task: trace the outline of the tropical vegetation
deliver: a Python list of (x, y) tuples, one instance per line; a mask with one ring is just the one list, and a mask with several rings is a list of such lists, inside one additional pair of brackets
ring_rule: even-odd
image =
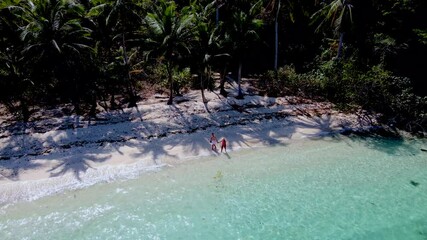
[[(107, 110), (121, 107), (124, 103), (133, 108), (142, 97), (141, 89), (154, 83), (162, 86), (169, 97), (167, 104), (173, 104), (174, 96), (178, 95), (183, 87), (213, 90), (215, 86), (212, 77), (214, 71), (221, 75), (220, 93), (226, 95), (224, 84), (226, 79), (234, 79), (239, 86), (237, 98), (245, 97), (240, 87), (242, 76), (254, 75), (258, 79), (256, 87), (269, 96), (294, 95), (331, 101), (343, 109), (361, 109), (382, 114), (384, 122), (412, 131), (425, 131), (427, 124), (427, 84), (425, 76), (427, 49), (427, 18), (423, 10), (427, 9), (425, 0), (395, 0), (373, 1), (341, 0), (308, 1), (290, 0), (191, 0), (185, 1), (151, 0), (2, 0), (0, 4), (0, 103), (20, 120), (29, 121), (34, 107), (53, 107), (63, 104), (72, 104), (74, 114), (95, 116), (99, 104)], [(203, 102), (207, 102), (203, 94)]]

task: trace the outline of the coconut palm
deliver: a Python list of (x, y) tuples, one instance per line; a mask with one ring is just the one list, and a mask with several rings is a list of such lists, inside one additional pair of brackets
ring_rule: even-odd
[(98, 29), (95, 29), (98, 37), (104, 35), (108, 39), (99, 39), (101, 43), (106, 43), (104, 51), (110, 48), (112, 43), (117, 42), (120, 47), (121, 45), (120, 52), (122, 56), (121, 63), (125, 70), (125, 74), (122, 76), (125, 80), (129, 97), (129, 107), (136, 107), (136, 101), (137, 99), (135, 90), (130, 75), (130, 58), (127, 43), (129, 36), (139, 28), (142, 22), (141, 11), (142, 13), (140, 6), (131, 0), (108, 0), (104, 1), (99, 0), (93, 1), (95, 6), (90, 9), (89, 14), (92, 18), (96, 18), (95, 25), (96, 23)]
[[(78, 111), (78, 98), (79, 90), (77, 81), (78, 75), (77, 66), (81, 66), (81, 60), (84, 55), (90, 52), (90, 47), (88, 46), (90, 30), (81, 26), (81, 20), (84, 14), (83, 9), (79, 3), (72, 0), (37, 0), (31, 1), (28, 0), (24, 1), (14, 1), (15, 4), (8, 6), (8, 10), (15, 16), (16, 31), (20, 34), (18, 43), (21, 43), (20, 50), (21, 57), (19, 59), (21, 78), (26, 78), (25, 82), (30, 82), (38, 92), (49, 92), (60, 84), (68, 90), (62, 93), (70, 94), (76, 107), (76, 111)], [(10, 49), (17, 50), (16, 44), (13, 44)], [(70, 92), (68, 86), (73, 87)]]
[(282, 1), (278, 0), (277, 7), (277, 11), (275, 17), (275, 52), (274, 65), (274, 69), (277, 73), (278, 65), (278, 45), (279, 41), (278, 36), (278, 28), (279, 30), (278, 20), (281, 7), (281, 2)]
[(353, 5), (351, 4), (351, 0), (333, 0), (328, 4), (318, 11), (312, 16), (316, 20), (321, 18), (321, 22), (318, 27), (316, 31), (318, 31), (325, 23), (330, 22), (335, 34), (339, 35), (339, 42), (337, 54), (335, 58), (336, 60), (340, 60), (343, 43), (344, 36), (353, 21), (352, 12)]
[[(25, 65), (22, 55), (22, 50), (24, 46), (17, 29), (19, 29), (20, 17), (14, 14), (11, 10), (19, 2), (16, 0), (8, 0), (0, 3), (0, 102), (4, 104), (11, 113), (16, 114), (25, 122), (29, 119), (30, 113), (28, 108), (30, 95), (30, 89), (33, 85), (29, 80), (28, 73), (28, 69)], [(20, 103), (17, 108), (14, 103)]]
[(146, 40), (146, 44), (149, 49), (146, 53), (148, 57), (153, 57), (160, 58), (165, 64), (167, 70), (168, 80), (170, 91), (169, 99), (167, 103), (169, 105), (173, 103), (173, 69), (178, 59), (183, 55), (190, 54), (190, 45), (194, 38), (194, 21), (195, 17), (188, 6), (178, 10), (174, 1), (160, 0), (147, 15), (145, 19), (148, 35)]
[(274, 15), (274, 20), (275, 38), (274, 36), (275, 42), (274, 67), (274, 69), (277, 73), (278, 66), (279, 46), (279, 18), (284, 15), (288, 16), (291, 23), (295, 23), (295, 17), (296, 7), (300, 7), (302, 9), (304, 8), (303, 4), (301, 4), (298, 2), (287, 0), (288, 1), (274, 0), (270, 0), (270, 1), (269, 5), (273, 5), (272, 11), (272, 15)]
[[(115, 87), (110, 86), (107, 90), (111, 96), (111, 106), (115, 108), (114, 94), (115, 96), (115, 88), (119, 85), (124, 85), (128, 96), (129, 103), (128, 107), (136, 107), (137, 95), (135, 88), (130, 75), (131, 63), (131, 55), (129, 49), (129, 39), (140, 27), (142, 23), (142, 9), (140, 5), (145, 2), (137, 2), (130, 0), (92, 0), (89, 5), (88, 17), (92, 20), (93, 28), (93, 37), (96, 42), (96, 47), (97, 59), (103, 63), (99, 70), (104, 79), (108, 85), (115, 85)], [(116, 58), (115, 54), (120, 54), (121, 57)], [(113, 75), (112, 71), (117, 71)], [(120, 74), (116, 76), (118, 71)]]
[(279, 20), (280, 12), (282, 8), (281, 0), (269, 0), (262, 14), (266, 16), (264, 17), (269, 19), (274, 18), (274, 30), (275, 28), (274, 34), (275, 34), (274, 38), (275, 42), (274, 63), (274, 69), (277, 73), (278, 63), (278, 59), (279, 39)]
[(74, 54), (80, 55), (82, 51), (91, 49), (86, 43), (89, 42), (90, 29), (84, 28), (81, 24), (81, 19), (85, 13), (81, 6), (72, 0), (40, 0), (33, 2), (27, 1), (22, 8), (23, 12), (22, 17), (24, 21), (23, 31), (20, 38), (28, 44), (24, 51), (28, 53), (38, 53), (37, 58), (42, 59), (46, 59), (54, 55), (63, 55), (65, 58), (67, 54), (75, 55)]
[[(74, 0), (38, 0), (34, 1), (26, 1), (16, 8), (20, 11), (23, 23), (21, 35), (21, 39), (25, 42), (25, 47), (22, 52), (27, 60), (33, 62), (35, 67), (33, 76), (39, 80), (43, 78), (61, 82), (65, 88), (72, 87), (70, 96), (75, 107), (76, 112), (79, 112), (80, 90), (81, 76), (78, 76), (78, 70), (81, 65), (81, 59), (91, 51), (90, 45), (90, 29), (86, 28), (81, 25), (81, 20), (85, 14), (83, 7)], [(40, 82), (40, 84), (49, 86), (50, 82)]]
[(195, 32), (196, 36), (194, 45), (193, 47), (198, 50), (193, 52), (192, 57), (196, 66), (200, 80), (201, 90), (203, 103), (207, 103), (204, 93), (205, 86), (210, 84), (211, 74), (211, 70), (214, 59), (220, 56), (227, 56), (228, 54), (224, 53), (220, 53), (221, 39), (216, 22), (210, 21), (210, 17), (213, 15), (215, 8), (215, 1), (205, 7), (199, 4), (193, 5), (193, 10), (196, 17), (196, 25)]
[(226, 0), (216, 0), (213, 2), (215, 5), (215, 21), (217, 28), (219, 25), (219, 11), (221, 7), (225, 4)]
[(242, 61), (252, 42), (259, 38), (257, 31), (260, 29), (263, 24), (262, 20), (258, 18), (262, 1), (258, 1), (258, 2), (246, 8), (239, 8), (240, 3), (237, 5), (232, 17), (232, 23), (228, 25), (232, 28), (228, 30), (228, 32), (233, 42), (234, 54), (238, 61), (238, 73), (237, 77), (238, 87), (238, 93), (237, 98), (243, 98), (243, 94), (241, 88), (241, 83)]

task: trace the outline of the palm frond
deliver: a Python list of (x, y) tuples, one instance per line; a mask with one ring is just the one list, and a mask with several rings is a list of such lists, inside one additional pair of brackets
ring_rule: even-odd
[(156, 34), (160, 34), (164, 32), (164, 28), (163, 25), (158, 19), (156, 15), (152, 13), (148, 13), (145, 19), (146, 25), (147, 23), (148, 28), (152, 33)]
[(54, 39), (52, 39), (51, 42), (55, 49), (60, 53), (62, 52), (61, 49), (58, 44), (56, 40)]

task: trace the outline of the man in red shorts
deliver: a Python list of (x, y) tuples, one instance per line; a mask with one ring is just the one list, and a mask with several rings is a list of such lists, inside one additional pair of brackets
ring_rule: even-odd
[(210, 139), (211, 148), (214, 152), (215, 151), (218, 149), (216, 147), (217, 139), (214, 134), (215, 133), (212, 133)]

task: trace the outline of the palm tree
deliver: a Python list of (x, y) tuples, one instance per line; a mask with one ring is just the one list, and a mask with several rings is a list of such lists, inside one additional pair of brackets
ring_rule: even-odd
[(242, 61), (246, 53), (249, 49), (251, 43), (259, 38), (257, 31), (260, 29), (263, 24), (262, 20), (258, 18), (260, 7), (261, 1), (259, 1), (248, 8), (238, 8), (234, 11), (232, 19), (234, 21), (230, 24), (231, 28), (229, 31), (230, 36), (234, 44), (234, 52), (238, 61), (238, 74), (237, 78), (238, 86), (238, 93), (237, 98), (243, 98), (243, 94), (241, 88), (241, 83)]
[(281, 0), (269, 0), (267, 5), (263, 12), (263, 15), (267, 18), (271, 19), (272, 17), (270, 16), (274, 15), (274, 32), (275, 36), (274, 37), (275, 42), (274, 63), (274, 69), (277, 73), (278, 63), (278, 59), (279, 39), (279, 20), (280, 12), (282, 7)]
[[(31, 86), (33, 86), (29, 80), (29, 73), (22, 56), (22, 50), (24, 46), (18, 31), (21, 20), (12, 10), (19, 1), (13, 0), (0, 2), (0, 102), (3, 103), (12, 114), (17, 114), (25, 122), (30, 118), (29, 105), (29, 99)], [(15, 102), (19, 102), (19, 106), (15, 107)]]
[(196, 65), (196, 66), (200, 80), (202, 99), (205, 104), (207, 101), (204, 94), (204, 90), (206, 86), (205, 83), (209, 84), (211, 77), (211, 71), (212, 65), (214, 58), (221, 56), (227, 56), (228, 54), (223, 53), (219, 53), (220, 46), (221, 44), (221, 40), (216, 22), (210, 21), (209, 19), (213, 14), (214, 9), (213, 2), (205, 7), (199, 4), (193, 5), (193, 10), (196, 17), (196, 27), (195, 31), (196, 37), (194, 47), (197, 51), (192, 54), (193, 61)]
[[(96, 5), (90, 9), (90, 16), (98, 19), (97, 25), (104, 30), (99, 32), (104, 34), (110, 32), (112, 39), (101, 39), (100, 43), (107, 42), (118, 42), (121, 47), (120, 51), (122, 56), (122, 65), (124, 68), (126, 73), (124, 76), (128, 91), (129, 99), (129, 107), (136, 107), (136, 102), (137, 98), (133, 83), (132, 84), (130, 73), (130, 59), (128, 53), (127, 43), (128, 35), (137, 30), (141, 25), (142, 19), (140, 6), (131, 0), (109, 0), (103, 1), (96, 2)], [(98, 22), (102, 20), (106, 22)]]
[[(77, 112), (79, 112), (79, 94), (80, 89), (78, 81), (77, 70), (83, 56), (92, 50), (88, 44), (90, 43), (90, 29), (86, 28), (81, 25), (81, 20), (84, 15), (84, 10), (82, 6), (73, 0), (40, 0), (33, 2), (24, 2), (19, 8), (24, 25), (22, 26), (21, 39), (25, 42), (26, 46), (22, 51), (26, 59), (34, 63), (36, 75), (40, 75), (55, 81), (61, 81), (66, 85), (70, 85), (74, 88), (71, 92), (71, 98)], [(49, 82), (44, 84), (49, 85)]]
[(219, 9), (224, 5), (226, 0), (216, 0), (214, 1), (215, 7), (215, 22), (217, 28), (219, 25)]
[[(37, 89), (39, 93), (48, 93), (61, 83), (66, 91), (61, 93), (70, 94), (77, 111), (79, 110), (78, 106), (79, 92), (77, 70), (78, 66), (81, 66), (81, 60), (84, 55), (89, 53), (91, 48), (86, 44), (90, 42), (90, 30), (81, 26), (81, 20), (84, 14), (83, 6), (72, 0), (35, 0), (34, 2), (30, 1), (14, 1), (16, 4), (8, 6), (9, 11), (18, 18), (16, 28), (20, 35), (19, 42), (22, 43), (20, 51), (21, 56), (19, 59), (21, 67), (25, 65), (25, 71), (18, 71), (21, 73), (29, 73), (21, 76), (33, 85)], [(72, 91), (70, 91), (68, 86), (72, 87)]]
[(128, 81), (129, 91), (130, 98), (129, 107), (136, 107), (136, 95), (133, 84), (131, 81), (130, 70), (129, 58), (128, 53), (126, 42), (126, 34), (130, 32), (132, 29), (136, 30), (140, 25), (142, 19), (139, 15), (139, 6), (131, 0), (114, 0), (112, 8), (109, 14), (106, 19), (107, 25), (111, 25), (111, 22), (116, 22), (114, 27), (121, 33), (115, 37), (120, 39), (122, 47), (123, 57), (123, 62), (127, 73), (125, 77), (126, 77)]
[[(134, 42), (131, 38), (135, 33), (141, 27), (143, 18), (143, 7), (140, 7), (147, 1), (119, 0), (93, 0), (89, 6), (88, 16), (94, 26), (94, 32), (93, 36), (96, 43), (97, 57), (102, 63), (99, 70), (107, 85), (114, 85), (107, 88), (108, 93), (111, 97), (111, 107), (116, 108), (114, 97), (118, 85), (124, 84), (128, 98), (128, 107), (137, 107), (137, 93), (133, 82), (130, 75), (132, 54), (128, 54), (133, 47), (128, 48), (129, 42)], [(118, 53), (122, 57), (116, 57)]]
[(278, 44), (279, 46), (278, 31), (279, 27), (278, 22), (279, 14), (281, 7), (281, 2), (282, 1), (278, 0), (277, 9), (277, 11), (275, 17), (275, 52), (274, 65), (274, 69), (277, 73), (278, 65)]
[(177, 6), (174, 1), (160, 0), (158, 6), (154, 6), (152, 12), (148, 13), (145, 19), (148, 35), (146, 41), (147, 46), (149, 49), (147, 52), (147, 57), (153, 56), (162, 58), (166, 66), (170, 91), (170, 95), (167, 104), (169, 105), (173, 103), (173, 68), (178, 58), (183, 55), (190, 54), (190, 45), (194, 38), (194, 21), (195, 17), (188, 7), (184, 7), (178, 11)]
[(84, 14), (83, 7), (72, 0), (38, 0), (36, 5), (29, 1), (21, 8), (23, 11), (22, 17), (24, 21), (23, 30), (21, 34), (22, 40), (28, 43), (27, 47), (23, 51), (28, 53), (33, 52), (41, 53), (36, 58), (45, 58), (52, 57), (48, 54), (59, 55), (65, 55), (69, 53), (73, 53), (80, 54), (82, 50), (88, 50), (91, 48), (84, 43), (89, 42), (90, 29), (84, 28), (81, 24), (81, 19)]
[(262, 13), (264, 21), (266, 19), (270, 21), (274, 21), (274, 70), (277, 74), (278, 67), (279, 49), (279, 19), (282, 19), (285, 14), (289, 19), (291, 23), (295, 23), (295, 7), (299, 5), (302, 9), (304, 7), (300, 4), (290, 0), (285, 1), (283, 5), (281, 0), (268, 0), (265, 8)]
[[(112, 71), (113, 67), (117, 61), (113, 53), (116, 46), (113, 40), (114, 36), (114, 29), (110, 26), (107, 25), (106, 19), (110, 12), (109, 5), (103, 1), (91, 1), (85, 0), (81, 3), (86, 7), (86, 18), (88, 20), (84, 23), (92, 30), (91, 36), (94, 47), (93, 55), (91, 60), (94, 65), (94, 70), (96, 73), (96, 78), (101, 88), (98, 93), (104, 99), (108, 99), (110, 96), (110, 108), (114, 110), (117, 106), (115, 100), (115, 95), (119, 92), (117, 88), (122, 85), (115, 79), (122, 79), (123, 75), (119, 76)], [(106, 103), (104, 107), (108, 107)], [(120, 81), (121, 84), (124, 81)]]
[(334, 29), (335, 34), (339, 35), (339, 42), (337, 54), (335, 58), (336, 60), (340, 60), (342, 48), (344, 36), (353, 21), (352, 12), (353, 5), (351, 4), (351, 0), (333, 0), (328, 4), (314, 14), (311, 18), (317, 19), (321, 18), (322, 20), (318, 27), (316, 31), (318, 31), (326, 22), (330, 21)]

